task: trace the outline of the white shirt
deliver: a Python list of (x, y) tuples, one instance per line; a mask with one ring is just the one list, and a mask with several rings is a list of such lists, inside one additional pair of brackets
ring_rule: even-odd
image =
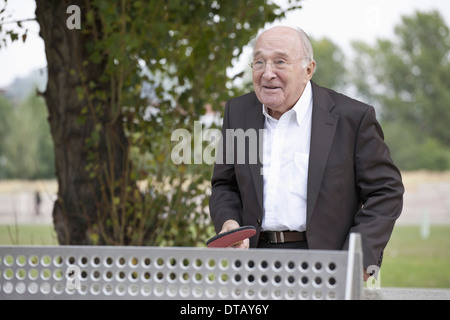
[(313, 101), (311, 84), (308, 82), (302, 95), (293, 108), (285, 113), (277, 120), (269, 115), (265, 106), (263, 106), (263, 113), (265, 117), (263, 151), (263, 175), (264, 187), (263, 191), (264, 199), (264, 214), (261, 227), (263, 231), (306, 231), (306, 210), (308, 167), (310, 144), (312, 109)]

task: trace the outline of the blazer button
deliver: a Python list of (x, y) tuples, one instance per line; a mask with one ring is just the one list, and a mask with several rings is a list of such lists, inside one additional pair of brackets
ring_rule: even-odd
[(262, 223), (261, 219), (257, 219), (257, 222), (260, 227)]

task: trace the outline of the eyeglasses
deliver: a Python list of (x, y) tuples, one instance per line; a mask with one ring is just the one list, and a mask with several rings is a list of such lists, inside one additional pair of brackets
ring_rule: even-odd
[(271, 60), (265, 61), (261, 59), (258, 59), (250, 63), (250, 67), (255, 71), (260, 71), (265, 70), (266, 64), (271, 64), (273, 69), (277, 71), (287, 70), (288, 66), (288, 65), (292, 64), (299, 60), (303, 60), (308, 59), (307, 57), (303, 57), (303, 58), (292, 60), (288, 60), (280, 58), (278, 59)]

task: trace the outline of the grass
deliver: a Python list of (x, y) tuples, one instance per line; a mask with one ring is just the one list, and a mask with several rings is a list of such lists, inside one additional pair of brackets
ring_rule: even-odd
[(0, 245), (58, 245), (55, 231), (53, 225), (42, 225), (0, 225)]
[[(442, 226), (431, 226), (429, 239), (421, 239), (419, 226), (396, 225), (390, 241), (385, 251), (382, 267), (380, 271), (380, 283), (381, 287), (443, 288), (450, 288), (450, 225)], [(52, 225), (24, 225), (12, 226), (0, 225), (0, 245), (57, 245), (56, 235)]]
[(380, 283), (381, 287), (405, 287), (428, 288), (450, 288), (450, 225), (437, 225), (431, 226), (429, 238), (423, 240), (420, 235), (420, 226), (408, 226), (402, 225), (395, 227), (391, 239), (386, 248), (382, 266), (380, 270), (381, 274), (381, 278)]

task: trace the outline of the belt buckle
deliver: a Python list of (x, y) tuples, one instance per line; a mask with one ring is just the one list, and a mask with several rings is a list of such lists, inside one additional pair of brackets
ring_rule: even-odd
[[(284, 237), (284, 233), (282, 232), (267, 232), (268, 240), (268, 242), (274, 244), (281, 243), (285, 243)], [(280, 241), (278, 241), (277, 237), (277, 233), (281, 234), (280, 235)]]

